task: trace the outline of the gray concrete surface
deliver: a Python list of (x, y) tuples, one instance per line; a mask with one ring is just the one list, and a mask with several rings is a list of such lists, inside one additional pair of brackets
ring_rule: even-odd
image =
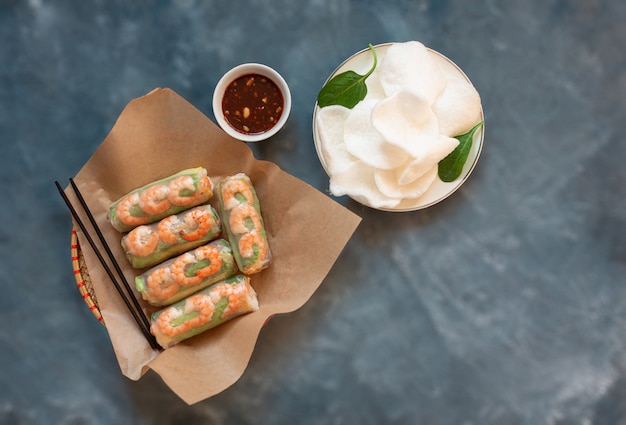
[[(626, 109), (626, 3), (615, 1), (524, 0), (368, 1), (92, 1), (13, 0), (0, 2), (0, 179), (1, 183), (0, 278), (0, 424), (304, 424), (597, 425), (626, 423), (626, 146), (624, 135)], [(69, 252), (71, 221), (52, 182), (73, 176), (103, 140), (126, 103), (156, 87), (170, 87), (212, 118), (211, 97), (214, 84), (228, 68), (246, 61), (261, 61), (281, 71), (292, 88), (293, 108), (288, 126), (272, 141), (253, 147), (257, 157), (275, 162), (285, 170), (325, 192), (329, 186), (313, 146), (311, 123), (316, 94), (327, 76), (346, 57), (372, 43), (418, 40), (448, 56), (464, 69), (481, 93), (487, 124), (484, 152), (470, 180), (452, 198), (424, 211), (396, 214), (371, 210), (345, 199), (339, 200), (364, 220), (318, 292), (300, 311), (272, 320), (262, 331), (245, 376), (223, 393), (190, 407), (182, 403), (153, 372), (134, 383), (121, 375), (105, 329), (92, 317), (75, 288)]]

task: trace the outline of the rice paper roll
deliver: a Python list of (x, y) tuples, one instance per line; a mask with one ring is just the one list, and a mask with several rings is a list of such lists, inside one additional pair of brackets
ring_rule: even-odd
[(233, 276), (237, 271), (231, 248), (227, 241), (219, 239), (182, 254), (157, 265), (135, 278), (136, 289), (141, 293), (143, 299), (153, 306), (162, 306), (170, 304), (223, 279)]
[(225, 231), (232, 248), (235, 260), (240, 270), (246, 274), (256, 273), (268, 267), (271, 262), (271, 253), (261, 213), (261, 209), (256, 192), (249, 177), (244, 172), (227, 177), (219, 183), (217, 192), (219, 203), (219, 209)]
[(250, 284), (250, 277), (242, 275), (237, 275), (212, 285), (174, 304), (152, 314), (151, 319), (151, 333), (155, 336), (158, 343), (164, 348), (168, 348), (182, 341), (244, 314), (258, 310), (259, 306), (256, 292)]
[(156, 223), (138, 226), (122, 237), (121, 244), (132, 267), (137, 268), (149, 267), (216, 239), (221, 231), (221, 222), (216, 210), (208, 203), (177, 214), (169, 216)]
[(168, 216), (205, 203), (213, 196), (213, 183), (207, 174), (207, 170), (201, 166), (181, 171), (164, 179), (158, 180), (136, 189), (123, 196), (109, 206), (108, 218), (112, 226), (120, 232), (127, 232), (138, 226), (155, 222)]

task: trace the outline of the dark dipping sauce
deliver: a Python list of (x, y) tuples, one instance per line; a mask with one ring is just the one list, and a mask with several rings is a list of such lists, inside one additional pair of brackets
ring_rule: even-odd
[(238, 132), (246, 134), (258, 134), (268, 131), (277, 123), (283, 112), (284, 101), (282, 93), (276, 84), (268, 78), (259, 74), (247, 74), (236, 79), (227, 86), (222, 101), (222, 108), (226, 121)]

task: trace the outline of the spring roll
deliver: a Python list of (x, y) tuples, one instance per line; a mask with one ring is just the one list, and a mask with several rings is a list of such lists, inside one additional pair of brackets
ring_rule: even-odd
[(210, 205), (205, 204), (175, 215), (168, 216), (157, 223), (138, 226), (122, 237), (121, 244), (132, 267), (141, 268), (149, 267), (216, 239), (221, 231), (221, 222), (216, 210)]
[(230, 246), (226, 240), (220, 239), (182, 254), (157, 265), (135, 278), (135, 287), (149, 304), (156, 306), (164, 306), (180, 300), (190, 294), (206, 287), (214, 283), (234, 275), (237, 269)]
[(240, 315), (258, 310), (259, 306), (256, 292), (250, 284), (250, 278), (243, 275), (236, 276), (223, 280), (189, 296), (185, 299), (154, 313), (151, 317), (151, 332), (156, 338), (158, 343), (165, 349), (175, 344), (219, 325)]
[(213, 183), (202, 166), (181, 171), (171, 176), (148, 184), (130, 192), (111, 204), (108, 213), (108, 218), (113, 227), (120, 232), (127, 232), (138, 226), (155, 222), (170, 215), (175, 214), (198, 205), (206, 203), (213, 195)]
[(249, 177), (242, 172), (233, 176), (228, 177), (221, 181), (217, 191), (219, 203), (219, 210), (227, 236), (232, 248), (234, 257), (240, 270), (246, 274), (256, 273), (268, 267), (271, 262), (271, 254), (264, 226), (258, 197)]

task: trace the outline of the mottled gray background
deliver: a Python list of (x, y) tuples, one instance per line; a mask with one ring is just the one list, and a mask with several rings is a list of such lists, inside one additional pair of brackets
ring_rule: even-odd
[[(626, 423), (626, 142), (626, 5), (623, 1), (491, 0), (336, 1), (332, 0), (95, 1), (6, 0), (0, 1), (0, 178), (2, 195), (0, 242), (0, 424), (451, 424), (597, 425)], [(215, 83), (228, 68), (246, 61), (261, 61), (281, 71), (292, 88), (293, 110), (288, 125), (273, 141), (254, 146), (255, 153), (325, 192), (329, 184), (312, 146), (311, 121), (316, 94), (329, 73), (346, 57), (372, 43), (418, 40), (452, 58), (468, 74), (481, 93), (487, 121), (484, 151), (472, 177), (453, 197), (425, 211), (397, 214), (373, 211), (344, 199), (339, 200), (364, 219), (322, 287), (300, 311), (274, 319), (263, 329), (246, 373), (235, 385), (213, 398), (190, 407), (181, 402), (152, 371), (136, 383), (121, 375), (105, 329), (93, 318), (76, 290), (70, 259), (70, 218), (52, 182), (73, 176), (103, 140), (126, 104), (156, 87), (170, 87), (212, 118), (211, 97)]]

